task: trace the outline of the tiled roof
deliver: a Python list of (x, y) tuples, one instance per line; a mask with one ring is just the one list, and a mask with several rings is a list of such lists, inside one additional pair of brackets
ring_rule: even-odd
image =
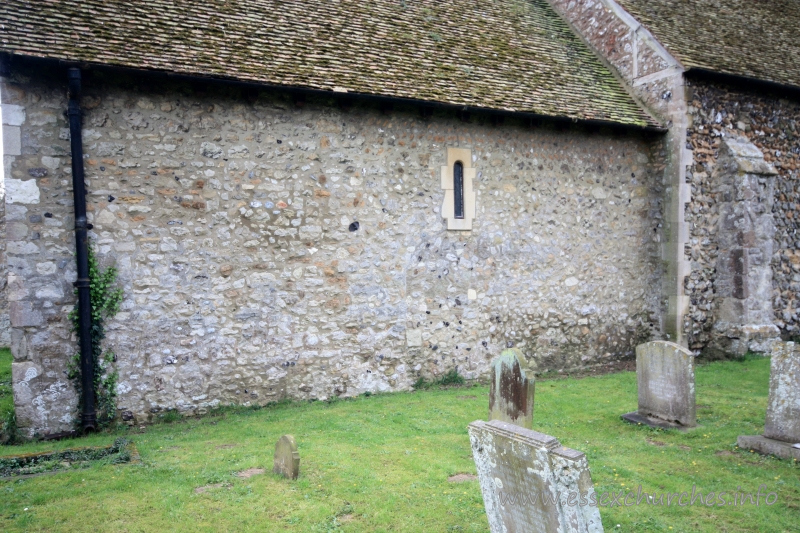
[(258, 82), (267, 84), (378, 95), (478, 107), (643, 126), (658, 125), (632, 99), (604, 65), (569, 28), (544, 0), (320, 0), (316, 1), (264, 0), (182, 0), (118, 1), (1, 0), (0, 5), (0, 52)]
[(621, 6), (648, 28), (665, 47), (688, 68), (696, 68), (796, 86), (800, 85), (800, 0), (617, 0)]

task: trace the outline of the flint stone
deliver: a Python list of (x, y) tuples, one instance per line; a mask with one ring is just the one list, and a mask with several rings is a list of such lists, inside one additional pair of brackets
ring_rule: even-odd
[(6, 200), (8, 203), (25, 204), (38, 204), (40, 201), (40, 192), (36, 180), (19, 180), (11, 178), (6, 178), (5, 182), (6, 192)]
[(657, 427), (673, 427), (684, 428), (696, 426), (694, 359), (692, 353), (675, 343), (664, 341), (654, 341), (637, 346), (637, 356), (638, 412), (622, 415), (625, 420), (635, 423), (643, 423)]
[(38, 309), (34, 309), (31, 302), (25, 301), (11, 301), (9, 305), (10, 324), (14, 327), (30, 327), (43, 325), (44, 321), (42, 314)]
[(26, 117), (25, 110), (22, 106), (10, 104), (2, 104), (2, 124), (10, 126), (21, 126), (24, 122)]
[(509, 349), (504, 351), (492, 362), (490, 380), (489, 420), (499, 420), (520, 426), (532, 430), (534, 403), (535, 381), (527, 376), (524, 369), (524, 361), (518, 349)]
[(422, 346), (422, 331), (419, 329), (406, 329), (407, 345), (410, 347), (417, 347)]
[(766, 414), (764, 436), (768, 438), (794, 443), (800, 443), (800, 346), (792, 342), (779, 342), (774, 344), (772, 353), (769, 397)]
[(586, 532), (602, 532), (603, 528), (587, 460), (582, 452), (561, 446), (560, 442), (554, 437), (498, 420), (488, 422), (476, 421), (468, 426), (472, 450), (491, 533), (524, 532), (555, 532), (559, 533)]
[(274, 461), (273, 472), (286, 478), (296, 480), (299, 474), (300, 457), (294, 437), (290, 435), (284, 435), (276, 442)]

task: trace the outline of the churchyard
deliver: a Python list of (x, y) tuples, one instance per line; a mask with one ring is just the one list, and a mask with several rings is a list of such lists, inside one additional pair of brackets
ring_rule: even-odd
[[(4, 531), (244, 531), (489, 531), (466, 425), (487, 418), (489, 386), (467, 386), (371, 396), (332, 402), (287, 402), (259, 409), (230, 408), (201, 418), (168, 420), (143, 428), (126, 428), (73, 440), (31, 443), (0, 448), (2, 456), (82, 446), (107, 446), (120, 436), (133, 440), (142, 460), (137, 464), (97, 463), (37, 477), (0, 480), (0, 528)], [(686, 431), (657, 429), (623, 422), (619, 415), (637, 408), (637, 375), (631, 371), (585, 378), (537, 379), (533, 429), (557, 437), (563, 445), (585, 453), (596, 493), (637, 490), (660, 493), (727, 491), (777, 493), (777, 501), (767, 506), (763, 495), (759, 505), (707, 506), (697, 503), (685, 506), (616, 505), (599, 507), (604, 531), (795, 531), (800, 503), (800, 466), (796, 463), (736, 448), (737, 436), (763, 434), (770, 372), (770, 359), (750, 356), (745, 360), (696, 365), (697, 427)], [(276, 442), (284, 433), (295, 436), (301, 457), (299, 478), (294, 482), (271, 473)]]
[(0, 394), (0, 531), (354, 531), (536, 533), (800, 531), (800, 343), (782, 341), (800, 338), (800, 203), (800, 39), (800, 2), (609, 0), (294, 2), (243, 0), (219, 2), (35, 2), (0, 1), (0, 347)]

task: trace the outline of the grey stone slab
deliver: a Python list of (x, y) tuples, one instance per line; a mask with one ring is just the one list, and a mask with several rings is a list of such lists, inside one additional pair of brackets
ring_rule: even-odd
[(748, 450), (752, 450), (765, 455), (774, 455), (786, 459), (794, 459), (800, 461), (800, 443), (791, 443), (765, 437), (760, 434), (755, 436), (739, 436), (737, 440), (737, 444), (741, 449)]
[(692, 353), (677, 344), (665, 341), (654, 341), (636, 346), (637, 357), (638, 413), (644, 417), (650, 417), (686, 427), (696, 426), (694, 359)]
[(770, 389), (766, 415), (764, 437), (794, 443), (800, 442), (800, 346), (792, 342), (778, 342), (773, 345), (771, 361)]
[(655, 428), (668, 429), (677, 429), (681, 431), (686, 431), (688, 428), (682, 425), (655, 418), (642, 415), (637, 412), (632, 412), (620, 416), (622, 419), (627, 422), (638, 425), (640, 424)]
[(297, 446), (294, 437), (290, 435), (284, 435), (276, 442), (273, 470), (274, 474), (278, 474), (288, 479), (297, 479), (299, 475), (300, 458)]
[(491, 533), (530, 532), (564, 533), (571, 532), (602, 532), (603, 528), (586, 457), (582, 452), (563, 447), (556, 438), (506, 422), (495, 420), (489, 422), (477, 421), (470, 424), (468, 430)]
[(528, 377), (524, 369), (524, 361), (520, 352), (515, 349), (507, 349), (491, 363), (490, 385), (489, 420), (498, 420), (508, 422), (531, 430), (533, 419), (535, 382), (532, 376)]

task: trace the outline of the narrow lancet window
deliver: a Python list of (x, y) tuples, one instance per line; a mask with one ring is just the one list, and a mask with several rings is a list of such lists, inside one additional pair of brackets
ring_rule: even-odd
[(454, 165), (454, 170), (453, 175), (454, 179), (453, 183), (454, 187), (454, 218), (459, 219), (464, 219), (464, 191), (463, 168), (462, 162), (458, 161)]
[(472, 231), (472, 222), (475, 216), (475, 192), (473, 188), (473, 183), (476, 177), (476, 169), (471, 166), (472, 156), (470, 149), (447, 147), (446, 165), (441, 167), (441, 188), (444, 193), (440, 211), (442, 217), (447, 220), (447, 230), (453, 230)]

